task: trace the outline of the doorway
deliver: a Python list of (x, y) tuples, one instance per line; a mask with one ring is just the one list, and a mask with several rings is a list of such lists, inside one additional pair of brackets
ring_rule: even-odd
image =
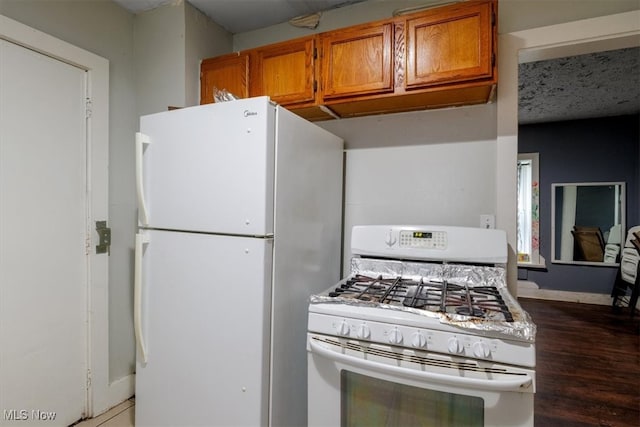
[(517, 261), (515, 252), (516, 220), (514, 208), (517, 204), (516, 185), (517, 180), (518, 128), (518, 60), (535, 60), (537, 54), (544, 53), (549, 56), (561, 50), (563, 54), (555, 56), (570, 56), (582, 53), (584, 48), (588, 48), (592, 51), (603, 50), (611, 50), (612, 44), (619, 48), (638, 45), (640, 30), (638, 26), (638, 11), (634, 11), (611, 15), (503, 34), (499, 36), (500, 59), (499, 63), (500, 87), (497, 98), (498, 164), (496, 172), (497, 180), (497, 191), (501, 196), (498, 200), (497, 213), (501, 219), (498, 227), (507, 230), (510, 249), (510, 258), (507, 271), (509, 290), (514, 296), (518, 295)]

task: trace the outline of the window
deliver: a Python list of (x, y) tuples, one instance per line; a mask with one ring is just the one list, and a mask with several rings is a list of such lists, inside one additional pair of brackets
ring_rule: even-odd
[(544, 258), (540, 255), (539, 248), (539, 178), (538, 169), (539, 157), (538, 153), (522, 153), (518, 155), (517, 174), (518, 179), (517, 188), (517, 253), (519, 266), (544, 267)]

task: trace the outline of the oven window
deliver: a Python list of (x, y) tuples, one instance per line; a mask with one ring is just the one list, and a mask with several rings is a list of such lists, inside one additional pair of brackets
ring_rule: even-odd
[(430, 390), (391, 382), (347, 371), (341, 370), (341, 427), (382, 426), (484, 426), (484, 402), (482, 398)]

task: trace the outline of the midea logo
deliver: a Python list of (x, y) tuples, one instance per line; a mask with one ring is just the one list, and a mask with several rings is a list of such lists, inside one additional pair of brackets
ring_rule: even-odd
[(255, 116), (259, 115), (258, 114), (257, 112), (253, 112), (248, 110), (244, 110), (244, 117)]

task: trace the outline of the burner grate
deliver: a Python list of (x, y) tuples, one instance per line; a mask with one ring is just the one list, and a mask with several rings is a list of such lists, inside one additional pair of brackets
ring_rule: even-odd
[(421, 310), (454, 314), (479, 319), (487, 318), (513, 322), (513, 317), (497, 288), (490, 286), (478, 286), (470, 287), (446, 281), (438, 282), (408, 279), (400, 277), (389, 279), (385, 279), (380, 276), (374, 278), (363, 275), (357, 275), (343, 281), (335, 290), (329, 293), (329, 297), (338, 297), (354, 299), (367, 302), (403, 306)]
[(373, 278), (357, 274), (354, 278), (348, 279), (333, 292), (328, 295), (332, 297), (341, 297), (352, 298), (364, 301), (375, 302), (386, 304), (401, 302), (407, 291), (407, 287), (401, 278), (391, 279)]

